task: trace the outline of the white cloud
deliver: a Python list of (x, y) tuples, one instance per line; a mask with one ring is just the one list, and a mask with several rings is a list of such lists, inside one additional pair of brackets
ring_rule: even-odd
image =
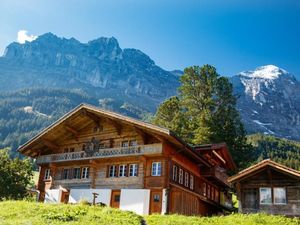
[(19, 30), (17, 36), (17, 41), (22, 44), (23, 44), (27, 41), (30, 42), (36, 39), (39, 36), (31, 35), (27, 35), (28, 31), (26, 30)]

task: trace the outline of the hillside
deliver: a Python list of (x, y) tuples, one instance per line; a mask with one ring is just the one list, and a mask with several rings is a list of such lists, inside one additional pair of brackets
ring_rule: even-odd
[(298, 142), (289, 140), (268, 135), (258, 134), (248, 135), (248, 141), (254, 146), (255, 150), (255, 154), (256, 162), (269, 158), (273, 160), (282, 164), (300, 171), (300, 143)]
[(275, 216), (260, 214), (244, 215), (246, 214), (233, 214), (228, 216), (202, 217), (193, 217), (174, 215), (167, 216), (157, 215), (145, 216), (144, 218), (133, 213), (105, 207), (81, 205), (59, 204), (46, 204), (33, 202), (19, 201), (5, 201), (0, 203), (1, 210), (0, 213), (0, 224), (11, 225), (21, 225), (25, 224), (38, 225), (44, 224), (59, 225), (69, 224), (76, 225), (140, 225), (144, 224), (151, 225), (233, 225), (231, 224), (240, 225), (276, 225), (280, 224), (291, 225), (299, 225), (299, 220), (297, 219), (288, 218), (281, 216)]
[[(99, 99), (90, 96), (81, 90), (53, 89), (46, 88), (44, 89), (29, 89), (6, 93), (0, 93), (0, 149), (6, 147), (11, 147), (14, 151), (20, 145), (37, 133), (39, 131), (52, 123), (63, 115), (83, 102), (102, 107), (111, 110), (113, 103), (117, 104), (111, 99)], [(145, 112), (141, 110), (136, 106), (131, 105), (128, 103), (123, 103), (118, 110), (123, 114), (133, 116), (139, 115), (141, 117), (146, 116)]]

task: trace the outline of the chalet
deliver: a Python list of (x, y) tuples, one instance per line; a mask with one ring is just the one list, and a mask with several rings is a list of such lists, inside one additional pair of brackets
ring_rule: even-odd
[(46, 202), (76, 203), (82, 200), (103, 204), (121, 209), (134, 211), (139, 214), (150, 214), (157, 213), (161, 214), (174, 213), (189, 215), (210, 215), (224, 212), (232, 209), (231, 197), (227, 180), (227, 171), (233, 170), (235, 166), (229, 154), (225, 144), (190, 146), (178, 137), (170, 130), (88, 105), (82, 104), (68, 113), (56, 122), (38, 134), (19, 148), (19, 152), (25, 155), (36, 159), (40, 173), (37, 188), (40, 194), (39, 200)]
[(252, 213), (263, 212), (273, 214), (280, 214), (290, 216), (300, 216), (300, 172), (287, 167), (267, 159), (262, 161), (261, 162), (242, 171), (236, 175), (229, 178), (228, 181), (234, 185), (237, 191), (237, 195), (239, 202), (239, 211), (245, 213)]

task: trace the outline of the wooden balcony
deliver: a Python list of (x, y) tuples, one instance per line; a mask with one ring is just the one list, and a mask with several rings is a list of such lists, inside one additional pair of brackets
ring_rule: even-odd
[(221, 183), (224, 185), (229, 186), (229, 184), (227, 180), (228, 179), (228, 175), (226, 173), (225, 169), (222, 168), (218, 166), (216, 166), (206, 170), (202, 171), (202, 175), (207, 178), (211, 180), (216, 182)]
[(157, 154), (162, 153), (162, 144), (160, 143), (158, 144), (154, 144), (144, 145), (125, 147), (112, 148), (100, 149), (98, 151), (92, 152), (79, 151), (77, 152), (65, 153), (46, 155), (44, 155), (37, 157), (36, 163), (38, 164), (42, 164), (56, 162), (74, 161), (79, 160), (84, 160), (102, 158), (120, 157), (125, 156), (133, 156), (142, 155)]

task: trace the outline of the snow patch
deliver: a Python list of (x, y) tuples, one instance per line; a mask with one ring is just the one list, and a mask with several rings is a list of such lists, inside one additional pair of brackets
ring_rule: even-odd
[(256, 78), (269, 79), (271, 80), (276, 79), (282, 74), (284, 74), (288, 73), (288, 72), (276, 66), (272, 65), (265, 65), (267, 66), (262, 66), (257, 68), (253, 71), (249, 71), (241, 72), (240, 75), (252, 78)]
[(40, 112), (36, 110), (35, 109), (34, 111), (32, 106), (27, 106), (23, 108), (24, 112), (27, 113), (35, 114), (36, 116), (40, 116), (50, 118), (52, 117), (48, 115)]
[(269, 126), (273, 124), (271, 123), (263, 123), (258, 120), (252, 120), (252, 121), (260, 126), (266, 130), (264, 133), (265, 134), (276, 134), (271, 130), (269, 129), (265, 126)]

